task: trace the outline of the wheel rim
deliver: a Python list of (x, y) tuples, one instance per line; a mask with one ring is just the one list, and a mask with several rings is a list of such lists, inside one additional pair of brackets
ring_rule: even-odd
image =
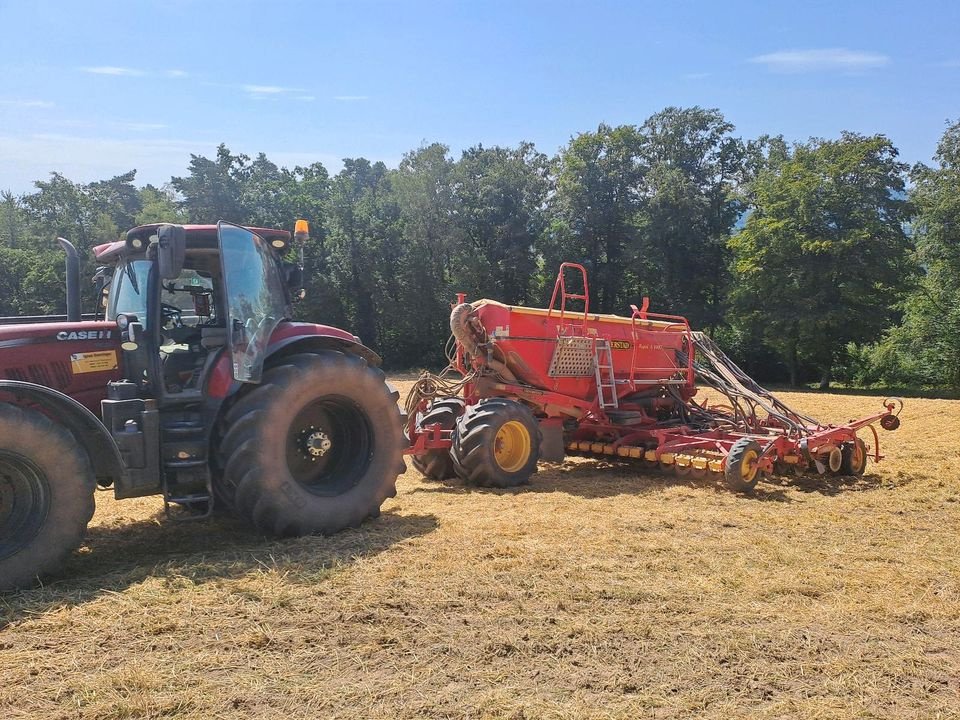
[(332, 496), (342, 494), (356, 485), (367, 471), (373, 456), (373, 435), (369, 419), (356, 403), (342, 396), (328, 396), (307, 404), (296, 416), (288, 429), (286, 457), (289, 472), (300, 485), (315, 495)]
[(524, 424), (514, 419), (503, 424), (497, 432), (495, 440), (494, 455), (498, 465), (504, 472), (515, 472), (521, 469), (529, 459), (532, 444), (530, 436)]
[(758, 471), (757, 460), (759, 456), (757, 452), (751, 449), (745, 452), (740, 464), (740, 474), (743, 481), (749, 483), (753, 481), (756, 476)]
[(0, 452), (0, 560), (9, 557), (25, 547), (36, 537), (43, 525), (49, 511), (50, 501), (49, 486), (45, 475), (36, 465), (22, 456), (7, 452)]
[(858, 471), (864, 465), (866, 460), (865, 455), (865, 448), (862, 442), (856, 439), (853, 443), (851, 453), (851, 467), (854, 471)]

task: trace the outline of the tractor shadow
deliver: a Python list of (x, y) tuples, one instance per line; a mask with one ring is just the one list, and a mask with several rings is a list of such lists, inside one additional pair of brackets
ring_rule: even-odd
[[(506, 489), (471, 486), (456, 478), (440, 482), (425, 480), (425, 486), (414, 489), (413, 493), (422, 492), (460, 494), (481, 493), (504, 494), (547, 493), (559, 492), (586, 499), (598, 499), (624, 495), (644, 496), (661, 493), (672, 487), (693, 488), (725, 494), (732, 493), (720, 474), (703, 477), (690, 474), (682, 475), (624, 461), (578, 457), (561, 464), (541, 463), (537, 472), (528, 484)], [(847, 492), (859, 492), (879, 489), (882, 485), (882, 478), (868, 473), (862, 477), (830, 476), (773, 476), (759, 483), (752, 493), (738, 496), (747, 501), (790, 503), (802, 501), (794, 492), (832, 496)]]
[(332, 535), (282, 539), (264, 537), (235, 519), (217, 518), (196, 522), (170, 522), (161, 510), (146, 519), (91, 526), (81, 549), (73, 554), (61, 570), (44, 584), (33, 588), (0, 595), (0, 631), (22, 619), (65, 607), (79, 606), (108, 594), (116, 594), (151, 578), (174, 583), (184, 581), (196, 585), (242, 577), (250, 573), (269, 571), (300, 577), (309, 582), (320, 582), (331, 573), (364, 558), (376, 556), (402, 541), (427, 535), (439, 527), (435, 515), (401, 515), (389, 510), (355, 528)]

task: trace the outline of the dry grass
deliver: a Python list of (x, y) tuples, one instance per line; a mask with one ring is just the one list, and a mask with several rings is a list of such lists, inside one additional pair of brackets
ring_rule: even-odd
[[(911, 400), (900, 432), (881, 435), (889, 458), (856, 483), (834, 479), (762, 485), (754, 499), (735, 496), (710, 481), (685, 481), (587, 459), (541, 469), (531, 486), (513, 491), (486, 491), (427, 482), (410, 470), (379, 520), (332, 538), (266, 541), (227, 521), (172, 525), (163, 520), (158, 499), (117, 502), (102, 494), (87, 544), (55, 584), (0, 599), (0, 718), (250, 717), (457, 718), (755, 717), (760, 718), (930, 718), (960, 715), (960, 401)], [(879, 398), (791, 393), (787, 401), (817, 416), (839, 421), (874, 410)]]

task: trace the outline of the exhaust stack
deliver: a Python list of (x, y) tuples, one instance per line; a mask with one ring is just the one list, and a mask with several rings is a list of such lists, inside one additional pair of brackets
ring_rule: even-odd
[(79, 257), (75, 245), (63, 238), (56, 238), (66, 255), (65, 261), (66, 279), (66, 313), (68, 322), (81, 322), (80, 279)]

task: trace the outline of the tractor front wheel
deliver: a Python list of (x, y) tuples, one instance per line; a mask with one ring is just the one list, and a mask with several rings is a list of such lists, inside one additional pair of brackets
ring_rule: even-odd
[(333, 351), (287, 356), (265, 372), (262, 383), (242, 396), (228, 412), (222, 446), (225, 461), (220, 494), (232, 498), (235, 511), (263, 532), (275, 535), (331, 534), (378, 515), (383, 502), (396, 494), (396, 477), (405, 470), (398, 394), (387, 386), (383, 373), (358, 357)]
[(542, 436), (536, 419), (527, 407), (517, 402), (502, 398), (489, 398), (469, 407), (458, 420), (450, 455), (457, 474), (467, 482), (474, 485), (503, 488), (525, 484), (536, 470)]
[(95, 478), (87, 454), (69, 431), (39, 413), (9, 404), (0, 404), (0, 592), (27, 586), (37, 578), (56, 570), (68, 554), (80, 545), (94, 511)]
[[(447, 397), (434, 401), (418, 423), (418, 428), (425, 428), (430, 425), (439, 424), (443, 430), (452, 431), (456, 425), (457, 419), (464, 413), (465, 403), (461, 398), (453, 397)], [(436, 480), (444, 480), (455, 476), (455, 469), (448, 448), (427, 450), (424, 454), (412, 456), (412, 463), (424, 476)]]
[(748, 438), (740, 438), (732, 447), (726, 458), (724, 474), (728, 486), (736, 492), (749, 493), (754, 489), (762, 474), (757, 464), (763, 449), (757, 442)]

